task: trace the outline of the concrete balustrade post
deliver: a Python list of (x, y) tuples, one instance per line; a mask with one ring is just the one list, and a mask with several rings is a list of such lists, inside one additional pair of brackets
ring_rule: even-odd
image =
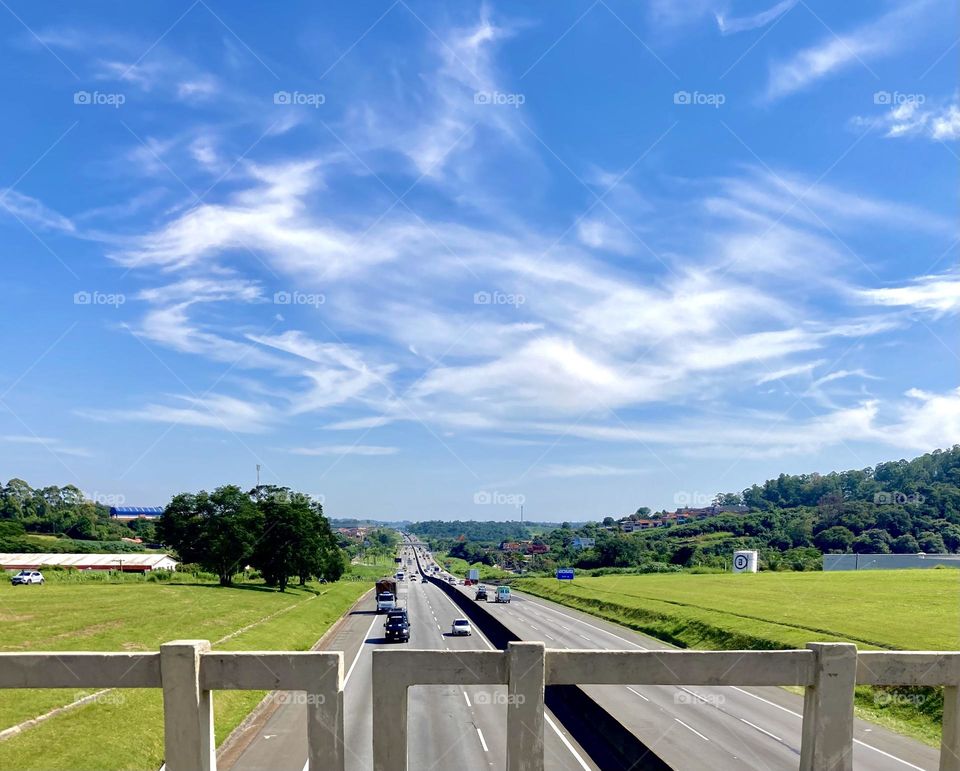
[(857, 650), (855, 645), (844, 643), (810, 643), (806, 646), (816, 654), (813, 684), (806, 687), (803, 714), (800, 771), (853, 771), (853, 706), (857, 667)]
[(179, 640), (160, 645), (160, 664), (164, 709), (164, 729), (165, 763), (167, 771), (216, 771), (213, 726), (212, 692), (200, 688), (200, 666), (202, 654), (211, 650), (210, 642), (205, 640)]
[(939, 766), (939, 771), (960, 771), (960, 686), (944, 686), (943, 693), (942, 738), (941, 742)]
[(506, 759), (506, 771), (544, 771), (544, 696), (545, 674), (545, 645), (541, 642), (510, 642), (508, 648), (507, 746)]
[(306, 695), (308, 742), (308, 766), (311, 771), (326, 769), (330, 771), (343, 771), (345, 766), (343, 697), (343, 655), (339, 651), (321, 673)]
[(372, 691), (373, 761), (374, 771), (407, 771), (407, 695), (408, 683), (416, 679), (411, 677), (416, 673), (401, 668), (399, 656), (394, 656), (391, 666), (391, 652), (374, 650), (372, 654)]

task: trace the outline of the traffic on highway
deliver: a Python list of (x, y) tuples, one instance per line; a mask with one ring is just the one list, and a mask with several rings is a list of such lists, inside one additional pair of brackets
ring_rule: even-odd
[[(476, 621), (468, 618), (453, 591), (501, 623), (518, 639), (544, 642), (548, 648), (627, 650), (668, 649), (667, 644), (595, 617), (491, 583), (452, 574), (437, 562), (424, 544), (406, 535), (394, 573), (375, 580), (370, 593), (321, 642), (321, 649), (345, 651), (347, 666), (344, 704), (347, 767), (356, 771), (372, 768), (372, 650), (398, 645), (427, 650), (493, 650), (494, 646)], [(802, 697), (780, 688), (649, 686), (624, 682), (621, 686), (583, 686), (582, 690), (596, 706), (614, 718), (647, 749), (640, 768), (714, 769), (725, 770), (796, 768), (799, 764)], [(506, 735), (506, 687), (414, 686), (409, 690), (409, 768), (505, 769)], [(221, 767), (247, 771), (266, 767), (299, 771), (306, 767), (305, 710), (290, 699), (252, 726), (241, 750), (221, 761)], [(854, 768), (884, 771), (938, 768), (936, 749), (859, 720), (855, 730)], [(547, 709), (545, 751), (547, 769), (582, 769), (607, 768), (590, 756), (605, 737), (594, 735), (586, 741)]]

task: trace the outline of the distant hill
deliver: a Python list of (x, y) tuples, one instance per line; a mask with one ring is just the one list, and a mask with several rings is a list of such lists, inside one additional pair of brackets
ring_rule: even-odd
[(648, 558), (685, 565), (722, 565), (736, 548), (757, 549), (769, 567), (811, 567), (821, 553), (843, 552), (878, 553), (943, 553), (960, 551), (960, 444), (946, 450), (937, 450), (914, 459), (882, 463), (873, 468), (821, 474), (782, 475), (736, 494), (753, 512), (746, 515), (721, 515), (682, 525), (637, 533), (631, 536)]

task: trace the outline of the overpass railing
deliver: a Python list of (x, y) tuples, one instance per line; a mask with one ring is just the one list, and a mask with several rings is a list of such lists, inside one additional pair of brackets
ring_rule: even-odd
[(341, 652), (213, 652), (207, 640), (180, 640), (161, 645), (159, 653), (0, 653), (0, 688), (163, 688), (165, 768), (169, 771), (216, 771), (212, 692), (216, 690), (277, 690), (306, 692), (308, 761), (311, 770), (344, 768), (343, 722), (343, 656)]
[[(404, 771), (407, 767), (407, 696), (410, 685), (506, 685), (507, 771), (542, 771), (544, 767), (544, 686), (552, 685), (804, 686), (800, 770), (852, 770), (854, 685), (944, 687), (943, 727), (940, 760), (940, 771), (960, 771), (960, 652), (859, 652), (851, 643), (811, 643), (803, 650), (765, 651), (701, 651), (679, 650), (617, 651), (548, 649), (540, 642), (512, 642), (505, 651), (374, 650), (373, 655), (373, 755), (375, 771)], [(343, 714), (343, 657), (341, 652), (212, 652), (207, 641), (186, 640), (162, 644), (159, 653), (0, 653), (0, 688), (162, 688), (164, 709), (165, 764), (168, 771), (216, 771), (212, 692), (218, 690), (277, 690), (306, 692), (308, 768), (343, 771), (345, 758)]]

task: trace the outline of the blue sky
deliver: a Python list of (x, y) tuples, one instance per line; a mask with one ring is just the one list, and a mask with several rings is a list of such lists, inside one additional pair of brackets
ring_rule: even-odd
[(586, 0), (566, 3), (298, 2), (89, 3), (67, 7), (8, 0), (0, 10), (4, 113), (0, 181), (4, 365), (0, 379), (0, 456), (4, 473), (40, 485), (73, 483), (99, 501), (162, 506), (172, 493), (234, 482), (251, 487), (256, 477), (321, 495), (331, 516), (515, 518), (520, 501), (531, 520), (580, 519), (695, 503), (780, 473), (864, 467), (960, 442), (956, 321), (960, 308), (957, 211), (958, 109), (956, 7), (944, 0), (895, 3)]

